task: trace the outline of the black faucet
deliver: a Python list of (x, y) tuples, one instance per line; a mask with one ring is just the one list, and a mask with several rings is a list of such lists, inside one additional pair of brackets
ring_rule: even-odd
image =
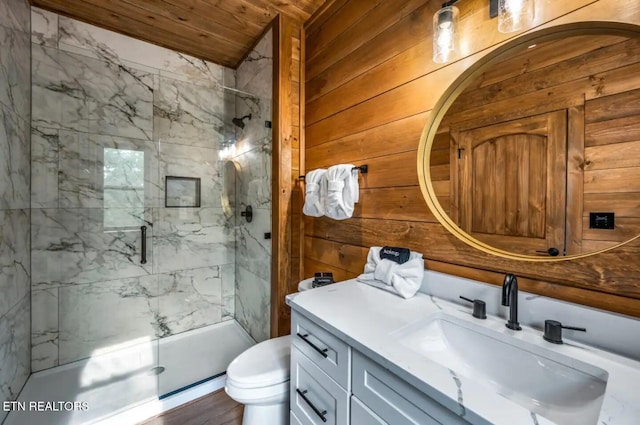
[(502, 306), (510, 306), (508, 322), (504, 325), (508, 328), (514, 330), (522, 330), (518, 322), (518, 287), (517, 278), (512, 274), (507, 274), (504, 280), (502, 290)]

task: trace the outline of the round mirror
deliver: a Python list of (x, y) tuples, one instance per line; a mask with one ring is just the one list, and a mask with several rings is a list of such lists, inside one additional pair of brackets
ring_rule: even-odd
[(436, 105), (423, 132), (418, 157), (418, 170), (423, 195), (438, 220), (452, 233), (470, 245), (499, 256), (537, 261), (573, 258), (607, 250), (640, 236), (640, 28), (612, 23), (593, 23), (561, 26), (522, 36), (487, 55), (458, 78)]

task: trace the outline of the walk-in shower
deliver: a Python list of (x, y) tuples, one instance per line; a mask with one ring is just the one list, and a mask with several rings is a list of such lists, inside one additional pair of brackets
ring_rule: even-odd
[[(19, 396), (21, 402), (69, 402), (70, 409), (12, 411), (2, 425), (71, 425), (89, 423), (132, 423), (188, 398), (222, 386), (225, 369), (233, 358), (252, 345), (269, 337), (270, 282), (271, 228), (271, 130), (264, 123), (271, 120), (271, 31), (267, 33), (237, 70), (199, 60), (41, 10), (33, 9), (31, 57), (32, 82), (31, 147), (31, 375)], [(251, 223), (240, 216), (248, 204), (254, 208)], [(243, 127), (233, 125), (234, 117), (254, 117), (240, 121)]]

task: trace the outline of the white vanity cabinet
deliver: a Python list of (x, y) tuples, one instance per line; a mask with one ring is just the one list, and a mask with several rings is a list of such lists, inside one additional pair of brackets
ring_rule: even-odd
[(292, 419), (303, 425), (318, 425), (322, 424), (335, 425), (349, 425), (349, 412), (351, 353), (351, 348), (341, 340), (329, 332), (298, 313), (292, 311), (291, 381), (290, 404)]
[(333, 334), (294, 310), (292, 315), (291, 388), (290, 398), (291, 423), (295, 425), (385, 425), (398, 425), (467, 424), (457, 413), (443, 406), (374, 361), (355, 350)]

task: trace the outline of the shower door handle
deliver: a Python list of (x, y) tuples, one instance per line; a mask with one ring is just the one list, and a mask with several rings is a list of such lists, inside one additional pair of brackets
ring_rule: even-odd
[(140, 263), (142, 264), (146, 264), (147, 262), (146, 255), (147, 257), (146, 249), (147, 251), (147, 245), (146, 236), (147, 226), (141, 226), (140, 231), (141, 229), (141, 256)]

